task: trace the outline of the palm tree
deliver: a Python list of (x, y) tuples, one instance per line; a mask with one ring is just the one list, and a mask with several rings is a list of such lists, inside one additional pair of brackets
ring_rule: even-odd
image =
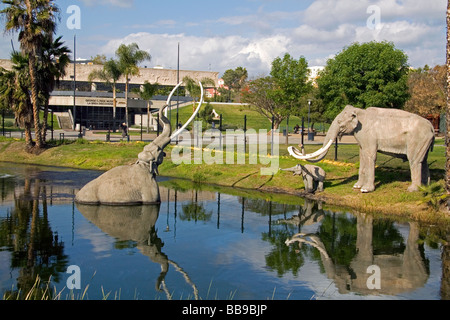
[(115, 59), (110, 59), (103, 64), (103, 68), (93, 71), (89, 74), (88, 79), (91, 82), (96, 79), (103, 81), (112, 86), (113, 94), (113, 131), (116, 132), (116, 118), (117, 96), (117, 91), (116, 86), (118, 81), (122, 75), (122, 70), (120, 69), (118, 61), (114, 60)]
[(139, 49), (139, 46), (135, 43), (133, 43), (129, 45), (122, 45), (118, 48), (116, 52), (116, 56), (118, 57), (120, 69), (125, 77), (126, 88), (125, 89), (126, 113), (126, 117), (125, 122), (128, 128), (129, 126), (128, 105), (129, 77), (139, 75), (139, 69), (138, 64), (139, 64), (146, 60), (150, 61), (151, 57), (149, 53), (145, 51)]
[[(185, 85), (185, 87), (189, 94), (193, 99), (193, 110), (195, 111), (196, 107), (195, 107), (197, 99), (201, 99), (201, 89), (199, 85), (195, 80), (188, 76), (183, 77), (183, 82)], [(200, 82), (202, 83), (203, 87), (214, 86), (215, 84), (214, 80), (213, 80), (209, 78), (203, 78)]]
[(36, 146), (39, 150), (44, 144), (41, 133), (41, 125), (39, 117), (39, 82), (37, 70), (37, 62), (41, 61), (42, 53), (42, 44), (46, 35), (51, 35), (55, 32), (57, 16), (59, 10), (52, 0), (2, 0), (8, 6), (0, 12), (6, 17), (5, 31), (10, 32), (18, 32), (18, 38), (21, 48), (23, 54), (28, 55), (29, 69), (29, 74), (31, 82), (31, 98), (33, 109), (34, 122), (36, 137)]
[(159, 86), (157, 83), (153, 84), (151, 84), (147, 81), (146, 80), (140, 92), (140, 96), (142, 99), (147, 101), (147, 133), (149, 133), (150, 109), (150, 101), (151, 99), (155, 94)]
[(45, 143), (46, 137), (50, 94), (58, 83), (60, 79), (66, 75), (66, 69), (70, 62), (70, 58), (68, 54), (71, 52), (68, 47), (63, 45), (65, 43), (61, 41), (62, 37), (58, 37), (56, 40), (52, 41), (52, 37), (47, 35), (44, 39), (42, 46), (43, 51), (42, 60), (38, 68), (38, 73), (40, 81), (40, 87), (44, 101), (44, 112), (43, 123), (44, 125), (41, 131), (42, 139)]
[(0, 104), (10, 106), (14, 112), (16, 124), (24, 128), (25, 132), (26, 150), (30, 150), (33, 146), (31, 131), (32, 126), (33, 112), (29, 91), (30, 84), (29, 69), (29, 58), (19, 53), (14, 52), (11, 57), (11, 60), (13, 64), (12, 71), (8, 71), (4, 69), (0, 69)]

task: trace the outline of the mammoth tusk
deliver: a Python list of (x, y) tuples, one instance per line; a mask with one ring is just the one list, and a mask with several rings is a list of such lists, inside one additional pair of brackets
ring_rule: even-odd
[[(181, 85), (184, 82), (181, 82), (177, 84), (177, 85), (172, 91), (168, 97), (166, 104), (166, 107), (169, 107), (173, 96), (174, 94)], [(166, 118), (168, 115), (168, 111), (166, 108), (165, 113)]]
[[(188, 121), (179, 129), (174, 133), (173, 133), (171, 137), (172, 141), (174, 139), (183, 132), (190, 123), (194, 120), (200, 109), (203, 103), (204, 95), (204, 90), (201, 82), (199, 82), (200, 87), (201, 91), (201, 96), (200, 101), (197, 108)], [(181, 84), (180, 82), (179, 86)]]
[(330, 140), (326, 146), (320, 149), (314, 153), (305, 155), (300, 151), (297, 149), (293, 147), (289, 147), (288, 150), (289, 154), (294, 157), (301, 160), (310, 160), (314, 158), (321, 157), (323, 158), (326, 154), (333, 143), (333, 140)]

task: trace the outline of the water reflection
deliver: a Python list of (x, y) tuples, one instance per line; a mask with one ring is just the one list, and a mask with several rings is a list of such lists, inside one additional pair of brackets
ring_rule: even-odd
[[(355, 217), (347, 217), (343, 215), (327, 215), (317, 233), (312, 234), (298, 233), (286, 241), (287, 246), (297, 242), (301, 251), (303, 243), (317, 249), (320, 259), (328, 278), (332, 279), (341, 294), (352, 292), (365, 295), (377, 294), (396, 295), (414, 290), (424, 286), (429, 276), (428, 262), (424, 254), (424, 246), (420, 243), (418, 223), (409, 222), (409, 234), (405, 243), (401, 235), (392, 222), (380, 221), (374, 221), (373, 216), (358, 213)], [(375, 290), (369, 288), (367, 282), (372, 273), (368, 273), (368, 268), (373, 265), (379, 266), (381, 273), (381, 289)]]
[(104, 232), (116, 239), (117, 243), (132, 241), (136, 243), (137, 249), (145, 256), (149, 257), (151, 261), (161, 266), (161, 272), (156, 281), (155, 287), (157, 291), (163, 290), (166, 294), (167, 299), (171, 299), (171, 294), (165, 283), (165, 279), (169, 269), (169, 264), (182, 274), (188, 284), (192, 286), (195, 299), (198, 300), (198, 290), (191, 280), (188, 274), (175, 262), (169, 259), (167, 255), (161, 251), (165, 243), (158, 237), (155, 225), (158, 219), (161, 205), (126, 206), (97, 206), (77, 204), (78, 210), (91, 222)]
[(45, 290), (45, 282), (35, 283), (38, 276), (45, 281), (51, 278), (55, 281), (59, 281), (61, 272), (64, 272), (67, 266), (67, 257), (64, 253), (64, 243), (60, 241), (57, 232), (53, 232), (48, 217), (48, 189), (39, 179), (24, 178), (23, 185), (18, 184), (12, 177), (3, 175), (0, 183), (1, 187), (2, 201), (13, 199), (14, 206), (8, 212), (6, 217), (0, 220), (0, 251), (8, 251), (13, 253), (10, 260), (10, 269), (16, 269), (18, 273), (17, 284), (14, 289), (9, 290), (4, 293), (4, 297), (8, 299), (24, 299), (29, 291), (33, 291), (33, 297), (38, 299), (48, 297), (51, 293)]
[[(433, 298), (450, 299), (450, 238), (448, 230), (435, 229), (412, 222), (402, 223), (359, 213), (353, 214), (330, 211), (324, 203), (294, 198), (284, 201), (269, 195), (202, 186), (186, 185), (182, 188), (172, 181), (161, 186), (162, 205), (131, 206), (125, 207), (74, 205), (73, 198), (79, 188), (99, 173), (35, 167), (0, 168), (0, 270), (1, 298), (22, 299), (33, 286), (35, 298), (47, 297), (46, 280), (64, 286), (68, 267), (75, 251), (93, 251), (92, 246), (80, 244), (75, 221), (80, 225), (81, 216), (104, 235), (113, 239), (113, 250), (108, 254), (122, 257), (118, 252), (133, 248), (149, 262), (135, 276), (136, 266), (130, 265), (128, 271), (112, 265), (114, 272), (129, 272), (139, 283), (141, 278), (150, 276), (148, 287), (161, 291), (169, 299), (185, 285), (194, 299), (206, 298), (198, 292), (207, 291), (212, 277), (225, 281), (245, 282), (247, 286), (257, 288), (252, 298), (265, 299), (258, 291), (263, 286), (271, 286), (268, 290), (272, 291), (275, 285), (279, 291), (286, 285), (298, 282), (313, 287), (316, 280), (308, 278), (312, 268), (333, 284), (337, 293), (332, 298), (354, 293), (359, 296), (408, 296), (407, 292), (416, 292), (438, 278), (439, 288)], [(71, 211), (71, 215), (64, 215), (65, 223), (72, 224), (70, 237), (63, 233), (67, 228), (58, 228), (60, 221), (52, 221), (49, 211), (52, 206)], [(377, 265), (381, 271), (381, 290), (370, 290), (367, 286), (370, 265)], [(438, 275), (432, 269), (433, 263), (429, 252), (440, 255)], [(95, 254), (80, 262), (97, 268)], [(6, 289), (2, 282), (7, 277), (14, 278), (13, 288)], [(421, 298), (429, 298), (425, 291), (415, 295)], [(38, 285), (34, 285), (38, 276), (44, 281)], [(100, 285), (109, 285), (106, 275)], [(316, 291), (314, 296), (320, 298), (324, 291)], [(263, 270), (264, 276), (255, 274), (255, 270)], [(111, 280), (119, 288), (128, 285), (124, 283), (118, 284)], [(191, 256), (194, 252), (191, 248), (195, 241), (195, 256)], [(146, 270), (154, 265), (155, 271)]]

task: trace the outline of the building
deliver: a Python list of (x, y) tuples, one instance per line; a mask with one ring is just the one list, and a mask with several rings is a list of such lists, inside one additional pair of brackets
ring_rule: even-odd
[(312, 81), (313, 85), (317, 85), (316, 81), (319, 76), (320, 76), (320, 72), (321, 72), (326, 68), (323, 66), (312, 66), (314, 67), (309, 67), (308, 69), (310, 72), (309, 77), (309, 81)]
[[(51, 94), (50, 103), (51, 110), (57, 114), (63, 127), (67, 129), (81, 126), (88, 128), (103, 130), (108, 129), (117, 129), (121, 123), (126, 122), (125, 115), (125, 79), (120, 79), (116, 86), (118, 92), (116, 96), (116, 108), (112, 107), (114, 100), (111, 86), (101, 82), (89, 82), (88, 78), (91, 71), (103, 69), (101, 65), (94, 65), (89, 61), (77, 60), (76, 66), (72, 63), (67, 67), (66, 76), (60, 80), (59, 87)], [(162, 87), (174, 88), (177, 84), (177, 79), (182, 79), (186, 76), (198, 81), (207, 78), (212, 79), (217, 87), (219, 82), (219, 72), (179, 70), (165, 69), (159, 67), (155, 68), (139, 68), (139, 75), (130, 77), (129, 82), (128, 109), (129, 118), (127, 122), (131, 125), (140, 124), (140, 120), (163, 106), (167, 100), (167, 96), (154, 96), (150, 102), (142, 100), (138, 94), (130, 92), (134, 89), (139, 89), (147, 81), (151, 83), (157, 83)], [(193, 100), (189, 97), (182, 96), (173, 98), (173, 104), (179, 103), (181, 107)], [(10, 60), (0, 60), (0, 66), (8, 70), (12, 70), (12, 64)], [(77, 74), (74, 80), (74, 68)], [(152, 125), (156, 125), (155, 121), (151, 120)]]

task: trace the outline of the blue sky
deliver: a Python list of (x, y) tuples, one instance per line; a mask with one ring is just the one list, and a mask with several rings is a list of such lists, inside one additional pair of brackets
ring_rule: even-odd
[[(248, 69), (251, 78), (266, 75), (270, 70), (271, 61), (287, 52), (297, 58), (304, 55), (310, 66), (325, 65), (327, 60), (353, 42), (380, 41), (384, 40), (391, 41), (409, 56), (409, 63), (415, 67), (445, 63), (445, 49), (446, 33), (445, 16), (447, 4), (445, 0), (396, 0), (310, 0), (306, 1), (282, 0), (175, 1), (121, 0), (57, 0), (56, 4), (61, 8), (61, 21), (58, 32), (72, 49), (73, 35), (77, 35), (77, 57), (88, 58), (100, 53), (112, 58), (119, 44), (135, 42), (152, 55), (152, 61), (144, 63), (150, 67), (158, 65), (175, 69), (177, 62), (177, 44), (181, 46), (180, 69), (217, 71), (222, 74), (225, 70), (242, 66)], [(65, 24), (70, 15), (66, 11), (71, 4), (79, 6), (81, 14), (81, 30), (69, 30)], [(4, 35), (0, 40), (0, 58), (9, 58), (11, 35)]]

